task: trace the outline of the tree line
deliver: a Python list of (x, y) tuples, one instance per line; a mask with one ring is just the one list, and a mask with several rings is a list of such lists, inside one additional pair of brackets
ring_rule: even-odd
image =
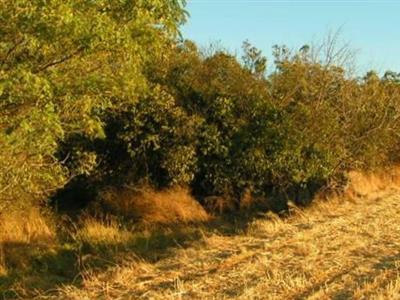
[(344, 184), (348, 170), (380, 168), (398, 163), (399, 158), (400, 74), (387, 71), (383, 77), (372, 71), (363, 76), (353, 76), (344, 63), (349, 54), (347, 47), (334, 50), (335, 40), (330, 40), (320, 47), (305, 46), (295, 51), (276, 45), (271, 62), (249, 42), (243, 43), (243, 56), (239, 57), (219, 48), (201, 52), (195, 43), (182, 39), (179, 30), (188, 17), (184, 1), (41, 0), (35, 1), (22, 0), (14, 1), (0, 0), (0, 212), (42, 204), (66, 190), (79, 193), (85, 190), (94, 198), (106, 187), (150, 185), (159, 189), (179, 185), (189, 186), (201, 203), (207, 196), (220, 196), (228, 199), (238, 208), (245, 192), (265, 200), (271, 195), (290, 195), (281, 201), (293, 200), (306, 205), (313, 197), (305, 196), (334, 183)]

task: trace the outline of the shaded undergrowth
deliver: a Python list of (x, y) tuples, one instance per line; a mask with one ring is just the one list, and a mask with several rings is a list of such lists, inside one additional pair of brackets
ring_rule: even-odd
[(0, 295), (2, 299), (23, 298), (31, 298), (40, 294), (51, 294), (63, 285), (74, 285), (81, 288), (83, 274), (104, 271), (109, 268), (127, 261), (142, 261), (153, 263), (173, 255), (177, 248), (186, 248), (192, 246), (195, 241), (199, 246), (209, 236), (215, 234), (225, 236), (232, 236), (246, 232), (248, 226), (254, 219), (263, 216), (259, 212), (251, 211), (244, 214), (226, 214), (202, 223), (182, 225), (177, 224), (169, 225), (143, 225), (131, 224), (111, 218), (97, 218), (81, 216), (79, 223), (65, 221), (67, 217), (59, 216), (60, 222), (57, 235), (58, 240), (54, 243), (38, 242), (3, 242), (2, 247), (6, 272), (0, 273)]

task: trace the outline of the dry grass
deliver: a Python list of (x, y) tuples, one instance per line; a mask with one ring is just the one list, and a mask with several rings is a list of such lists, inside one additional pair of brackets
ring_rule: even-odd
[[(400, 296), (399, 291), (398, 277), (400, 258), (400, 228), (396, 221), (400, 212), (400, 197), (397, 193), (383, 194), (381, 199), (376, 198), (360, 199), (355, 203), (345, 202), (340, 205), (335, 201), (317, 204), (305, 213), (300, 211), (292, 217), (284, 220), (271, 216), (266, 219), (254, 221), (245, 234), (234, 236), (225, 236), (209, 233), (203, 242), (186, 249), (177, 249), (172, 257), (161, 260), (154, 264), (139, 261), (122, 264), (97, 274), (86, 274), (82, 288), (77, 288), (71, 285), (61, 289), (57, 297), (72, 299), (177, 299), (223, 299), (227, 298), (250, 299), (375, 299), (395, 299)], [(384, 295), (396, 295), (390, 298)]]
[(29, 246), (35, 246), (40, 245), (46, 247), (56, 242), (56, 232), (54, 224), (50, 219), (45, 217), (36, 209), (31, 209), (30, 211), (24, 212), (4, 214), (0, 215), (0, 275), (6, 276), (7, 272), (7, 262), (11, 262), (19, 264), (26, 260), (26, 254), (22, 253), (18, 248)]
[(47, 243), (54, 240), (56, 236), (54, 225), (51, 221), (40, 213), (38, 209), (32, 209), (26, 212), (20, 213), (5, 214), (0, 215), (0, 224), (1, 228), (0, 237), (0, 241), (4, 243), (23, 243), (27, 244), (34, 243)]
[(83, 220), (81, 228), (77, 232), (75, 236), (76, 239), (84, 243), (92, 245), (112, 245), (125, 244), (133, 239), (133, 233), (123, 228), (120, 223), (116, 220), (112, 219), (102, 220), (101, 221), (93, 218), (88, 217)]
[[(190, 246), (181, 247), (179, 242), (165, 255), (154, 261), (125, 253), (116, 263), (99, 270), (83, 269), (81, 285), (65, 284), (50, 293), (36, 291), (37, 299), (228, 299), (396, 299), (400, 299), (400, 227), (398, 220), (400, 213), (400, 191), (395, 170), (376, 175), (351, 174), (352, 181), (346, 193), (351, 196), (351, 201), (346, 197), (334, 197), (327, 201), (316, 202), (305, 211), (292, 206), (292, 216), (282, 219), (271, 213), (253, 221), (237, 235), (224, 235), (223, 232), (204, 227), (200, 241), (192, 241)], [(90, 244), (128, 244), (136, 234), (127, 230), (114, 220), (103, 221), (87, 218), (76, 234), (80, 239)], [(144, 217), (157, 214), (146, 206)], [(174, 199), (173, 195), (163, 194), (162, 199)], [(158, 218), (165, 223), (165, 217)], [(147, 251), (154, 251), (151, 245)]]
[(128, 189), (118, 190), (112, 188), (102, 193), (102, 204), (106, 206), (107, 210), (111, 211), (117, 214), (133, 218), (145, 224), (165, 224), (194, 223), (205, 222), (209, 220), (209, 216), (201, 205), (192, 197), (187, 189), (180, 187), (174, 188), (162, 191), (155, 191), (149, 188), (144, 188), (138, 191)]
[(400, 192), (392, 179), (384, 185), (386, 178), (379, 176), (352, 174), (354, 179), (349, 187), (355, 194), (368, 189), (368, 194), (363, 194), (349, 201), (342, 197), (316, 203), (304, 211), (294, 207), (292, 216), (282, 219), (268, 212), (264, 218), (253, 221), (242, 234), (226, 236), (214, 231), (205, 231), (203, 240), (187, 248), (175, 248), (172, 256), (163, 258), (155, 263), (139, 260), (123, 262), (104, 271), (96, 273), (85, 273), (82, 287), (67, 285), (59, 289), (56, 296), (39, 296), (39, 298), (88, 299), (286, 299), (400, 299), (400, 226), (397, 219), (400, 214)]

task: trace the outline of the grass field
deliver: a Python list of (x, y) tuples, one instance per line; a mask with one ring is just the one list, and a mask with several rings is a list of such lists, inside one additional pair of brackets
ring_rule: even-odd
[(76, 287), (71, 285), (63, 287), (55, 297), (78, 299), (134, 299), (138, 298), (157, 299), (222, 299), (227, 298), (250, 299), (400, 299), (400, 227), (398, 223), (398, 217), (400, 213), (400, 194), (394, 191), (338, 205), (332, 202), (317, 205), (305, 213), (300, 212), (294, 217), (284, 220), (276, 219), (254, 221), (242, 234), (230, 236), (206, 233), (202, 239), (185, 249), (177, 247), (171, 256), (160, 260), (155, 264), (144, 261), (128, 261), (99, 274), (85, 274), (82, 287)]
[[(366, 194), (355, 197), (339, 197), (326, 201), (319, 201), (305, 211), (292, 207), (292, 215), (286, 218), (280, 218), (269, 212), (247, 222), (228, 223), (208, 224), (189, 227), (180, 233), (166, 228), (162, 235), (142, 239), (111, 221), (101, 224), (90, 221), (75, 234), (96, 249), (73, 257), (81, 276), (52, 285), (30, 288), (28, 277), (13, 286), (21, 297), (44, 299), (248, 299), (400, 299), (400, 227), (398, 220), (400, 213), (400, 192), (397, 188), (372, 189)], [(54, 277), (46, 278), (44, 270), (42, 281), (57, 281)], [(101, 249), (109, 254), (100, 255)]]

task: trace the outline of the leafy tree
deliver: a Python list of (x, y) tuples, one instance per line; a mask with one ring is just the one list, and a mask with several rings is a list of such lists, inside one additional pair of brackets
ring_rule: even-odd
[(159, 188), (172, 185), (190, 185), (198, 196), (225, 196), (238, 204), (242, 195), (248, 191), (266, 198), (277, 191), (290, 194), (297, 202), (306, 203), (299, 195), (318, 188), (351, 169), (382, 167), (399, 161), (400, 87), (397, 72), (388, 72), (381, 78), (374, 71), (361, 78), (352, 78), (344, 66), (351, 54), (345, 46), (336, 51), (337, 35), (331, 36), (319, 49), (306, 45), (294, 52), (282, 45), (274, 47), (274, 67), (266, 74), (267, 60), (258, 49), (245, 41), (241, 60), (220, 48), (202, 53), (192, 41), (178, 42), (179, 26), (186, 20), (185, 1), (134, 0), (66, 0), (10, 1), (0, 0), (0, 165), (0, 211), (15, 205), (20, 207), (45, 198), (67, 183), (71, 189), (89, 185), (91, 191), (105, 186), (149, 183)]
[(176, 103), (174, 98), (160, 86), (154, 86), (150, 94), (140, 99), (124, 113), (110, 113), (107, 118), (107, 124), (106, 128), (107, 137), (97, 145), (96, 150), (102, 162), (97, 170), (102, 176), (103, 184), (112, 184), (116, 185), (148, 183), (160, 187), (176, 184), (188, 184), (193, 179), (197, 160), (195, 148), (199, 121), (194, 118), (190, 118), (182, 108)]
[(265, 76), (265, 74), (267, 66), (267, 61), (266, 57), (263, 56), (261, 50), (260, 50), (253, 46), (247, 41), (245, 41), (242, 46), (243, 52), (244, 50), (244, 56), (243, 54), (242, 59), (244, 63), (246, 69), (256, 76), (261, 77)]
[(126, 0), (120, 1), (98, 0), (61, 1), (51, 0), (30, 1), (26, 0), (12, 1), (0, 0), (0, 146), (1, 160), (7, 162), (0, 167), (0, 197), (2, 207), (8, 202), (32, 197), (32, 193), (40, 198), (66, 182), (70, 176), (81, 171), (88, 172), (96, 162), (91, 155), (77, 155), (88, 159), (78, 164), (78, 170), (67, 170), (55, 156), (58, 144), (70, 135), (83, 135), (90, 139), (104, 136), (102, 115), (105, 110), (122, 110), (134, 103), (148, 88), (142, 71), (154, 52), (159, 52), (169, 40), (177, 35), (179, 25), (185, 20), (184, 1), (160, 1), (156, 0), (136, 1)]

